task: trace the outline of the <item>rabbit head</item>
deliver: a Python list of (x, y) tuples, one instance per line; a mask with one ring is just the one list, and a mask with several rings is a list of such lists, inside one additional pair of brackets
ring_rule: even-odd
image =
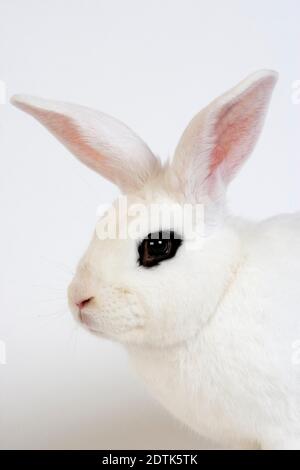
[[(227, 186), (250, 154), (259, 135), (277, 75), (271, 71), (262, 71), (254, 74), (214, 101), (193, 118), (181, 137), (172, 160), (164, 165), (156, 158), (145, 143), (125, 125), (108, 115), (80, 106), (17, 95), (12, 100), (14, 104), (40, 121), (76, 156), (85, 164), (120, 187), (122, 194), (98, 222), (89, 247), (78, 265), (77, 272), (69, 288), (69, 303), (75, 318), (93, 332), (126, 343), (145, 344), (159, 347), (176, 344), (186, 340), (200, 330), (217, 308), (239, 262), (240, 244), (238, 236), (225, 222), (224, 198)], [(196, 238), (200, 244), (188, 243), (186, 228), (175, 216), (175, 210), (186, 205), (203, 207), (203, 231)], [(105, 236), (104, 226), (111, 220), (115, 221), (115, 236)], [(152, 217), (152, 207), (164, 208), (165, 217)]]

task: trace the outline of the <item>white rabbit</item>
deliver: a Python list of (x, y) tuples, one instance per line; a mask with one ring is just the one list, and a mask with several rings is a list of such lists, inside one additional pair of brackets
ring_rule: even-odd
[[(300, 449), (300, 374), (294, 347), (300, 336), (300, 214), (279, 216), (256, 224), (228, 216), (224, 202), (226, 187), (249, 156), (260, 133), (277, 75), (274, 71), (260, 71), (252, 75), (215, 101), (194, 117), (181, 138), (172, 161), (163, 166), (140, 138), (123, 124), (109, 116), (80, 106), (24, 96), (14, 96), (13, 103), (39, 120), (84, 163), (118, 185), (128, 197), (129, 209), (137, 203), (142, 203), (148, 207), (154, 203), (172, 208), (173, 203), (203, 204), (205, 231), (198, 249), (188, 249), (184, 234), (178, 227), (157, 225), (155, 232), (172, 231), (166, 241), (160, 233), (157, 241), (148, 239), (147, 220), (135, 220), (142, 215), (121, 217), (119, 224), (140, 222), (145, 231), (141, 239), (137, 237), (100, 239), (96, 230), (69, 289), (69, 302), (75, 317), (93, 332), (121, 342), (125, 345), (136, 369), (160, 402), (176, 417), (201, 434), (231, 448)], [(112, 207), (119, 211), (118, 199)]]

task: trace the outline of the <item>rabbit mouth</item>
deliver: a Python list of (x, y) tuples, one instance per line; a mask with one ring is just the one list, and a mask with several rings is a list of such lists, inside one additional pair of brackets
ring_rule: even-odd
[(94, 315), (81, 311), (79, 314), (79, 318), (82, 325), (86, 328), (92, 332), (97, 333), (101, 333), (97, 324), (97, 323), (94, 318)]
[(144, 324), (141, 320), (136, 317), (132, 316), (131, 318), (124, 318), (122, 322), (116, 322), (112, 319), (104, 318), (101, 312), (95, 312), (81, 311), (79, 315), (79, 319), (82, 326), (90, 332), (104, 338), (121, 340), (135, 334), (140, 334), (143, 329)]

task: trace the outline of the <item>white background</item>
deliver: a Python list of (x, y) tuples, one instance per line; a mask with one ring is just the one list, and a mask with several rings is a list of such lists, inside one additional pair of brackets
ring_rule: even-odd
[[(0, 77), (7, 84), (7, 96), (21, 92), (74, 102), (97, 108), (119, 118), (135, 129), (162, 158), (171, 155), (181, 132), (192, 116), (212, 99), (258, 68), (278, 69), (280, 75), (263, 135), (252, 157), (230, 189), (229, 200), (232, 210), (239, 214), (256, 218), (266, 217), (278, 212), (298, 210), (300, 206), (299, 106), (292, 103), (292, 82), (300, 78), (299, 61), (299, 36), (300, 4), (298, 0), (106, 0), (0, 0)], [(7, 364), (0, 367), (0, 448), (197, 448), (210, 446), (172, 419), (148, 394), (128, 366), (125, 350), (118, 345), (97, 339), (75, 326), (67, 308), (65, 291), (77, 261), (91, 235), (98, 203), (111, 201), (118, 191), (112, 185), (82, 166), (35, 121), (8, 104), (0, 105), (0, 192), (1, 196), (0, 293), (0, 340), (7, 342)]]

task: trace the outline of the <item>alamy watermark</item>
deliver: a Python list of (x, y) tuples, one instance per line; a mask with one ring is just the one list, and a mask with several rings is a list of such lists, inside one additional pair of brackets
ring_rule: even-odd
[[(6, 343), (2, 340), (0, 340), (0, 365), (2, 365), (6, 364)], [(6, 85), (4, 81), (2, 80), (0, 80), (0, 105), (6, 103)]]
[(4, 341), (0, 340), (0, 365), (5, 365), (6, 363), (6, 343)]
[(292, 96), (291, 94), (292, 103), (298, 105), (296, 104), (300, 104), (300, 80), (294, 80), (292, 84)]
[(5, 104), (6, 102), (6, 85), (4, 81), (2, 80), (0, 80), (0, 104)]
[(183, 204), (166, 202), (167, 203), (153, 203), (149, 204), (139, 203), (129, 203), (127, 196), (120, 196), (112, 206), (102, 204), (98, 208), (97, 215), (99, 219), (96, 225), (96, 234), (100, 240), (110, 239), (111, 240), (118, 239), (123, 240), (128, 239), (132, 239), (136, 240), (141, 239), (149, 235), (153, 238), (159, 237), (165, 239), (169, 239), (171, 230), (175, 236), (179, 238), (184, 237), (186, 242), (190, 242), (189, 247), (194, 248), (198, 247), (204, 236), (204, 206), (201, 204), (191, 204), (187, 203)]

